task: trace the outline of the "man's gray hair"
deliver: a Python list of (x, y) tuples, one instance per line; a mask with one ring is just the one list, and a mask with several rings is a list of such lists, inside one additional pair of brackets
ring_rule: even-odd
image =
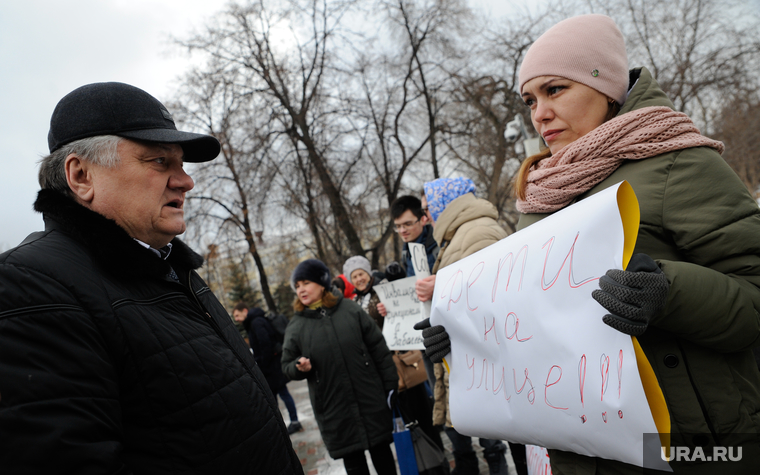
[(64, 145), (41, 160), (38, 178), (41, 189), (51, 189), (72, 196), (67, 180), (65, 170), (65, 159), (71, 154), (75, 154), (87, 161), (109, 168), (116, 166), (119, 162), (120, 158), (117, 151), (118, 145), (123, 139), (117, 136), (109, 135), (103, 135), (81, 139)]

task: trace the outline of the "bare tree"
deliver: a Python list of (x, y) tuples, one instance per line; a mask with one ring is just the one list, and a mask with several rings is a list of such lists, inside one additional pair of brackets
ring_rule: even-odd
[[(370, 169), (372, 180), (378, 186), (372, 186), (369, 182), (357, 201), (365, 203), (378, 203), (377, 208), (370, 211), (377, 219), (365, 219), (364, 222), (377, 222), (375, 237), (370, 246), (373, 268), (378, 268), (382, 249), (393, 233), (392, 223), (388, 211), (392, 202), (398, 197), (403, 186), (403, 179), (411, 164), (420, 157), (431, 136), (414, 128), (415, 115), (411, 105), (420, 97), (414, 91), (410, 91), (410, 82), (413, 71), (404, 64), (392, 64), (396, 58), (380, 56), (372, 58), (365, 58), (360, 62), (354, 75), (360, 83), (361, 96), (355, 99), (357, 134), (362, 137), (362, 143), (364, 159), (361, 165)], [(394, 257), (397, 261), (400, 257), (398, 246), (394, 246)], [(382, 196), (382, 200), (377, 200), (375, 196)]]
[(239, 84), (240, 76), (230, 69), (224, 74), (194, 70), (187, 75), (181, 101), (174, 106), (182, 121), (217, 137), (221, 144), (221, 155), (215, 160), (201, 164), (195, 169), (196, 183), (195, 192), (189, 195), (189, 203), (198, 205), (191, 207), (190, 223), (201, 222), (219, 231), (232, 229), (245, 242), (248, 254), (252, 257), (258, 271), (262, 294), (270, 311), (277, 312), (277, 307), (270, 291), (266, 270), (257, 248), (256, 237), (257, 232), (263, 232), (263, 209), (270, 191), (274, 169), (270, 163), (270, 151), (271, 139), (266, 133), (265, 121), (255, 121), (257, 105), (252, 95), (242, 92)]
[[(209, 22), (207, 30), (179, 43), (207, 61), (187, 79), (178, 99), (190, 124), (216, 135), (225, 144), (218, 165), (198, 169), (208, 176), (200, 181), (192, 203), (198, 210), (193, 222), (214, 234), (213, 243), (227, 250), (244, 241), (251, 256), (259, 250), (256, 232), (268, 226), (282, 243), (296, 247), (289, 259), (296, 261), (308, 252), (338, 270), (347, 256), (366, 254), (378, 269), (393, 245), (392, 257), (400, 258), (387, 209), (395, 198), (432, 177), (463, 174), (474, 179), (480, 191), (496, 206), (506, 227), (514, 231), (517, 217), (512, 198), (512, 178), (523, 156), (504, 136), (506, 125), (519, 113), (529, 125), (529, 115), (518, 94), (518, 70), (525, 53), (537, 36), (562, 18), (592, 10), (612, 15), (626, 35), (631, 66), (647, 65), (679, 108), (690, 114), (727, 144), (726, 158), (751, 188), (757, 186), (754, 156), (739, 139), (735, 119), (753, 123), (760, 64), (757, 17), (751, 13), (737, 15), (738, 0), (552, 0), (500, 19), (477, 18), (463, 0), (383, 0), (372, 4), (355, 0), (238, 0)], [(259, 270), (277, 266), (265, 256)], [(253, 175), (245, 175), (250, 166), (259, 171)]]
[[(444, 63), (456, 55), (454, 44), (455, 35), (471, 17), (471, 11), (462, 0), (386, 0), (381, 3), (388, 13), (388, 19), (404, 33), (403, 54), (406, 58), (407, 70), (404, 80), (404, 90), (413, 85), (423, 102), (428, 133), (429, 158), (435, 180), (441, 176), (436, 135), (439, 129), (438, 118), (448, 96), (443, 92), (450, 77), (446, 72), (447, 67)], [(447, 69), (452, 69), (454, 65), (449, 65)]]
[[(267, 2), (259, 0), (243, 5), (232, 4), (205, 33), (198, 35), (181, 43), (191, 50), (205, 53), (224, 69), (234, 69), (247, 76), (246, 84), (250, 93), (266, 97), (268, 104), (275, 112), (272, 116), (279, 124), (279, 135), (288, 137), (296, 147), (304, 152), (315, 172), (336, 222), (336, 227), (344, 234), (349, 248), (353, 253), (363, 255), (364, 251), (358, 234), (344, 203), (343, 195), (335, 179), (334, 161), (328, 161), (327, 157), (340, 152), (337, 148), (336, 136), (340, 136), (341, 131), (325, 132), (341, 125), (333, 119), (340, 114), (340, 107), (330, 96), (330, 88), (324, 87), (331, 67), (331, 42), (339, 38), (342, 17), (352, 5), (351, 1), (290, 1), (277, 4), (270, 10)], [(301, 25), (297, 31), (292, 25)], [(286, 48), (282, 45), (289, 42)]]
[(442, 115), (441, 126), (443, 140), (448, 151), (464, 168), (464, 173), (471, 177), (486, 194), (486, 198), (496, 206), (502, 221), (510, 232), (514, 232), (518, 216), (513, 204), (512, 182), (520, 162), (525, 157), (505, 137), (506, 125), (519, 114), (527, 125), (526, 129), (532, 131), (529, 113), (518, 92), (518, 78), (519, 66), (530, 45), (558, 16), (559, 7), (551, 3), (537, 13), (523, 12), (507, 19), (501, 19), (497, 22), (480, 21), (472, 29), (481, 32), (467, 47), (468, 53), (456, 71), (450, 71), (454, 86), (450, 92), (450, 102)]
[(749, 190), (756, 199), (760, 197), (760, 154), (756, 145), (760, 142), (760, 100), (757, 94), (748, 94), (737, 96), (734, 100), (727, 102), (717, 120), (715, 138), (724, 142), (726, 148), (723, 157), (743, 181)]
[(648, 0), (587, 0), (591, 8), (613, 17), (625, 35), (630, 65), (647, 67), (679, 111), (685, 112), (709, 132), (725, 98), (757, 87), (760, 70), (760, 22), (757, 9), (750, 8), (746, 2), (738, 0), (674, 0), (670, 1)]

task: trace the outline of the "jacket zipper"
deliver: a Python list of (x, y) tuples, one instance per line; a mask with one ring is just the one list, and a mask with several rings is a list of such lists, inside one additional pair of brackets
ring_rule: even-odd
[[(329, 317), (324, 307), (320, 307), (320, 311), (319, 312), (322, 317), (323, 318), (327, 318)], [(319, 371), (315, 369), (315, 376), (316, 384), (319, 385), (320, 383)]]
[(192, 270), (188, 274), (188, 281), (187, 279), (188, 288), (201, 312), (204, 313), (210, 322), (211, 326), (233, 354), (243, 366), (251, 376), (255, 378), (252, 370), (239, 355), (225, 337), (220, 328), (213, 318), (201, 303), (192, 287)]

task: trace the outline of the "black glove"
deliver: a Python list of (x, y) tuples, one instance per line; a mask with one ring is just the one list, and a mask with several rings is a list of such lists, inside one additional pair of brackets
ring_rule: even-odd
[(397, 405), (398, 399), (398, 392), (395, 390), (390, 390), (388, 393), (387, 398), (387, 402), (389, 409), (393, 410), (393, 408)]
[(386, 279), (390, 282), (407, 277), (406, 276), (406, 273), (402, 266), (396, 261), (393, 261), (386, 267), (385, 271), (385, 275)]
[(592, 291), (592, 297), (611, 313), (603, 317), (604, 323), (621, 332), (634, 336), (642, 335), (647, 327), (651, 318), (659, 313), (666, 306), (669, 288), (668, 280), (655, 261), (645, 254), (634, 254), (631, 259), (625, 271), (612, 269), (607, 271), (606, 275), (602, 276), (599, 281), (600, 289)]
[(415, 324), (413, 328), (416, 330), (422, 330), (423, 342), (425, 348), (425, 352), (433, 363), (441, 363), (444, 357), (450, 353), (451, 342), (448, 334), (442, 325), (431, 326), (429, 317)]

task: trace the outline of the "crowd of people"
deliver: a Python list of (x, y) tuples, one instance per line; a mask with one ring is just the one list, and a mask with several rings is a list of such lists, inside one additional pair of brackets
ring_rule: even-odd
[[(294, 314), (281, 337), (263, 310), (240, 301), (229, 314), (197, 273), (203, 259), (176, 237), (185, 230), (183, 204), (193, 184), (182, 163), (213, 160), (221, 146), (213, 136), (178, 131), (168, 110), (147, 92), (119, 82), (82, 86), (64, 97), (54, 109), (48, 139), (50, 154), (41, 160), (36, 210), (43, 214), (46, 228), (0, 256), (0, 461), (3, 473), (163, 473), (303, 474), (288, 436), (302, 429), (287, 381), (306, 380), (316, 422), (330, 456), (343, 461), (347, 474), (369, 474), (366, 450), (378, 475), (396, 474), (391, 423), (394, 408), (416, 421), (442, 451), (441, 431), (452, 441), (455, 475), (479, 474), (473, 440), (450, 425), (448, 375), (441, 363), (452, 345), (446, 329), (425, 319), (414, 327), (423, 333), (427, 382), (399, 392), (399, 374), (381, 329), (388, 311), (376, 292), (378, 285), (415, 274), (409, 244), (423, 244), (431, 275), (415, 281), (419, 301), (432, 299), (438, 271), (506, 237), (494, 204), (476, 196), (477, 185), (468, 178), (443, 178), (426, 182), (420, 194), (399, 197), (388, 212), (403, 243), (402, 259), (377, 272), (363, 255), (347, 258), (338, 277), (319, 259), (306, 259), (293, 270)], [(651, 364), (669, 410), (671, 433), (685, 444), (699, 444), (694, 435), (755, 448), (760, 454), (760, 374), (751, 350), (760, 345), (760, 208), (720, 155), (724, 145), (701, 135), (687, 115), (676, 111), (646, 67), (629, 69), (623, 37), (615, 23), (605, 15), (584, 15), (563, 20), (545, 32), (527, 51), (519, 71), (519, 92), (546, 147), (523, 161), (515, 183), (520, 230), (576, 202), (627, 179), (639, 200), (641, 220), (634, 256), (625, 270), (609, 270), (591, 295), (608, 313), (602, 321), (619, 332), (636, 337)], [(553, 474), (641, 474), (640, 466), (548, 448)], [(506, 455), (510, 452), (519, 475), (527, 474), (524, 445), (478, 437), (490, 474), (507, 475)], [(718, 473), (711, 462), (671, 462), (674, 473)], [(720, 467), (720, 473), (745, 473), (746, 463)], [(291, 419), (286, 427), (274, 395), (283, 401)], [(233, 319), (244, 327), (247, 341), (236, 330)]]

